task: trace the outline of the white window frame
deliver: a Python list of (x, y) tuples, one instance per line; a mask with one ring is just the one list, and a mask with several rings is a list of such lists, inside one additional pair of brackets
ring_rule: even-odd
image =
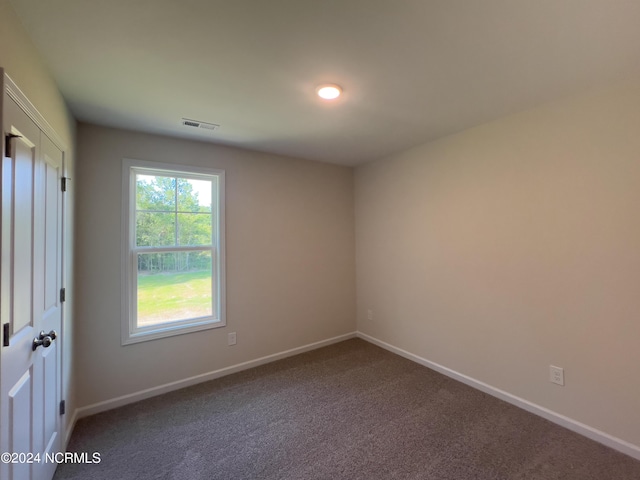
[[(223, 170), (124, 158), (122, 169), (122, 318), (121, 333), (122, 345), (130, 344), (226, 326), (225, 250), (225, 174)], [(211, 248), (212, 258), (213, 312), (212, 316), (183, 320), (164, 324), (141, 327), (137, 326), (137, 285), (138, 269), (137, 254), (146, 247), (136, 247), (136, 172), (152, 175), (211, 180), (217, 183), (217, 189), (212, 196), (212, 243)], [(201, 247), (171, 247), (154, 247), (152, 251), (164, 250), (173, 252), (177, 251), (202, 250)]]

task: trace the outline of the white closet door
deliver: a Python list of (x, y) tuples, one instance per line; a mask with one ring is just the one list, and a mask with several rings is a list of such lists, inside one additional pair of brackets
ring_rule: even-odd
[[(1, 348), (0, 397), (0, 451), (20, 455), (19, 462), (0, 463), (0, 477), (9, 480), (51, 480), (57, 464), (46, 461), (47, 455), (59, 451), (61, 437), (59, 407), (61, 391), (59, 336), (62, 312), (59, 295), (61, 279), (61, 202), (60, 179), (62, 172), (62, 153), (12, 99), (5, 94), (3, 119), (4, 133), (11, 135), (8, 145), (10, 155), (2, 159), (2, 182), (1, 231), (2, 259), (0, 273), (0, 290), (3, 327), (8, 322), (8, 335), (2, 336), (5, 343)], [(27, 464), (21, 460), (33, 460)]]

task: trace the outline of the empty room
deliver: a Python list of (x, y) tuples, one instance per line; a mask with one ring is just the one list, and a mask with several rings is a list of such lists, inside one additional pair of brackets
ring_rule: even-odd
[(0, 0), (0, 57), (2, 156), (0, 175), (0, 480), (471, 479), (640, 479), (640, 0), (236, 0), (113, 0), (108, 2)]

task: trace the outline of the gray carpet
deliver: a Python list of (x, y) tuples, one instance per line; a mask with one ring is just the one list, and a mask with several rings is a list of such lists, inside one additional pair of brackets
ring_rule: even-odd
[(168, 480), (303, 479), (429, 479), (447, 480), (522, 479), (572, 479), (587, 480), (640, 479), (640, 462), (412, 362), (360, 340), (351, 340), (80, 420), (73, 433), (68, 451), (101, 453), (100, 464), (60, 464), (55, 480), (129, 480), (164, 479)]

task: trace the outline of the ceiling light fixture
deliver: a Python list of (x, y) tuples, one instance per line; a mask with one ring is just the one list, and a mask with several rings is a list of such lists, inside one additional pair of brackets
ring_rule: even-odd
[(339, 86), (334, 84), (325, 84), (319, 86), (316, 90), (317, 95), (322, 98), (326, 100), (332, 100), (338, 98), (341, 94), (343, 89)]

